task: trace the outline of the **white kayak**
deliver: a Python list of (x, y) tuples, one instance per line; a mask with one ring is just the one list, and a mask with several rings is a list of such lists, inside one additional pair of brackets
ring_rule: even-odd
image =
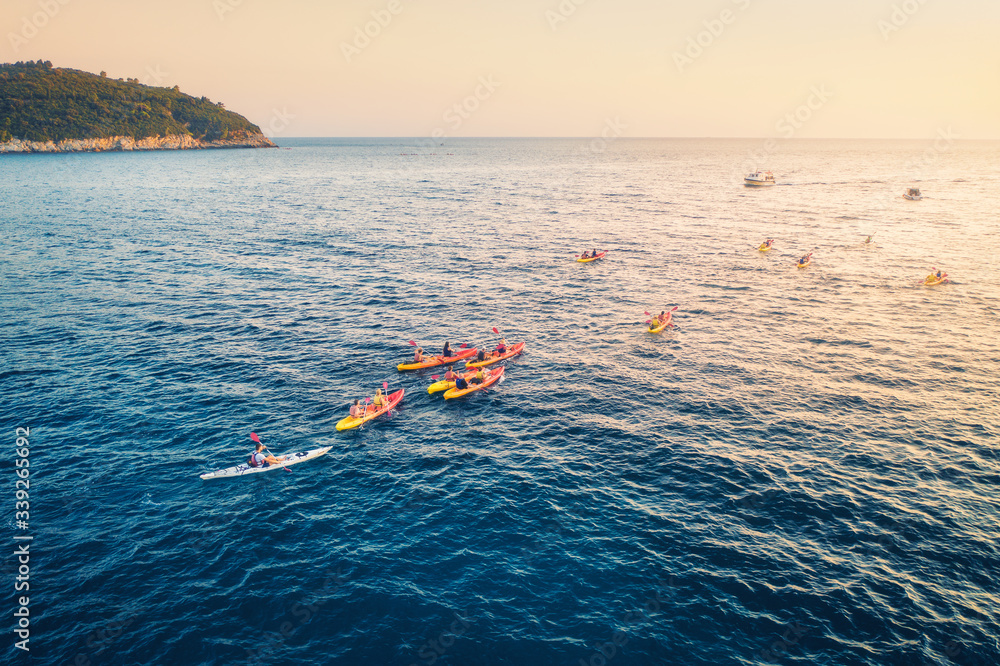
[(307, 461), (323, 455), (329, 451), (332, 447), (325, 447), (303, 452), (299, 452), (288, 455), (284, 461), (280, 464), (261, 467), (252, 467), (247, 463), (217, 471), (201, 474), (200, 478), (205, 480), (219, 478), (237, 477), (249, 474), (278, 470), (288, 466)]

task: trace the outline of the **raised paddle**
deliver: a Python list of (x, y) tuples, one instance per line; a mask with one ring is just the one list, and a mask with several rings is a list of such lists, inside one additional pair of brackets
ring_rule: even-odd
[[(253, 432), (251, 432), (250, 437), (255, 443), (262, 444), (258, 436)], [(282, 464), (283, 469), (288, 472), (291, 472), (291, 470)], [(270, 449), (266, 445), (262, 445), (264, 449), (270, 452)]]

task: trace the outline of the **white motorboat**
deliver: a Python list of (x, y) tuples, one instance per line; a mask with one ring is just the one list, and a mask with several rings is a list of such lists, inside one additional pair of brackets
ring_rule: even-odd
[(752, 187), (772, 186), (776, 184), (772, 172), (768, 171), (763, 172), (759, 170), (745, 176), (744, 181), (745, 186)]

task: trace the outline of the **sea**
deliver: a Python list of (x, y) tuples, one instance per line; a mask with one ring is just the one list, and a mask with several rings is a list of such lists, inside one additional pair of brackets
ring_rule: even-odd
[[(1000, 665), (1000, 390), (1000, 144), (931, 135), (925, 140), (579, 139), (277, 139), (280, 149), (3, 156), (0, 160), (0, 420), (4, 445), (4, 664), (318, 664), (391, 666), (890, 665)], [(497, 385), (453, 401), (425, 390), (441, 369), (399, 373), (418, 345), (433, 355), (446, 343), (491, 348), (501, 339), (527, 344)], [(247, 461), (253, 432), (276, 454), (333, 447), (319, 459), (265, 473), (204, 482), (198, 475)], [(400, 407), (354, 431), (335, 431), (351, 404), (384, 387), (406, 390)], [(776, 187), (744, 188), (742, 176), (756, 168), (774, 170)], [(648, 315), (675, 308), (672, 329), (648, 334)], [(576, 254), (607, 249), (601, 261), (579, 263)], [(932, 288), (921, 281), (938, 269), (950, 279)], [(921, 202), (901, 197), (912, 186), (923, 191)]]

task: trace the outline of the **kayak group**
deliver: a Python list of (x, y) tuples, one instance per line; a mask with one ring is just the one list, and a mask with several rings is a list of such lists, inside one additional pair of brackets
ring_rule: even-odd
[[(941, 273), (943, 272), (932, 267), (933, 272), (919, 283), (931, 286), (937, 285), (947, 281), (947, 273)], [(799, 259), (796, 265), (800, 268), (805, 268), (811, 264), (813, 252), (810, 252)], [(773, 248), (774, 238), (768, 238), (757, 248), (761, 252), (766, 252)], [(874, 234), (866, 235), (864, 245), (874, 245)]]
[[(443, 381), (440, 375), (433, 375), (434, 383), (427, 389), (430, 394), (443, 390), (446, 400), (460, 397), (486, 388), (496, 383), (504, 376), (505, 366), (490, 367), (504, 360), (520, 354), (526, 344), (522, 342), (509, 347), (506, 340), (502, 337), (493, 350), (488, 351), (462, 344), (457, 350), (452, 348), (450, 342), (445, 342), (440, 355), (430, 356), (412, 340), (408, 342), (416, 348), (411, 362), (400, 363), (397, 367), (398, 371), (418, 370), (447, 365)], [(402, 388), (390, 394), (385, 394), (379, 389), (362, 403), (361, 399), (355, 399), (348, 415), (335, 426), (338, 431), (353, 429), (382, 414), (390, 412), (403, 398), (404, 392)], [(454, 364), (458, 361), (465, 361), (465, 371), (460, 373), (455, 371)], [(383, 382), (383, 389), (388, 392), (388, 382)], [(495, 327), (493, 332), (500, 334)]]
[[(482, 390), (500, 381), (505, 373), (505, 366), (490, 367), (522, 353), (525, 346), (523, 341), (509, 347), (503, 336), (492, 350), (483, 350), (463, 344), (456, 350), (451, 347), (450, 342), (445, 342), (440, 355), (430, 356), (412, 340), (408, 343), (416, 348), (412, 361), (397, 365), (398, 371), (418, 370), (447, 365), (444, 375), (432, 375), (433, 382), (428, 388), (428, 394), (444, 391), (444, 398), (448, 400)], [(202, 479), (230, 477), (282, 467), (287, 471), (287, 465), (308, 460), (326, 453), (331, 447), (276, 457), (260, 441), (254, 432), (250, 434), (256, 445), (246, 464), (200, 475)], [(347, 416), (336, 424), (337, 431), (354, 429), (375, 418), (392, 410), (403, 398), (404, 388), (389, 393), (388, 382), (383, 382), (383, 387), (364, 400), (355, 399)], [(660, 333), (668, 327), (674, 327), (671, 316), (678, 306), (654, 316), (646, 312), (650, 318), (647, 322), (649, 333)], [(948, 281), (948, 274), (933, 268), (931, 273), (919, 283), (932, 286)], [(590, 262), (604, 257), (608, 251), (595, 249), (577, 256), (577, 262)], [(772, 250), (775, 239), (767, 237), (757, 249), (761, 252)], [(813, 252), (799, 258), (796, 266), (803, 268), (811, 264)], [(453, 366), (458, 361), (465, 361), (465, 369), (458, 373)], [(866, 236), (865, 244), (873, 244), (874, 233)], [(501, 335), (494, 326), (493, 333)]]

